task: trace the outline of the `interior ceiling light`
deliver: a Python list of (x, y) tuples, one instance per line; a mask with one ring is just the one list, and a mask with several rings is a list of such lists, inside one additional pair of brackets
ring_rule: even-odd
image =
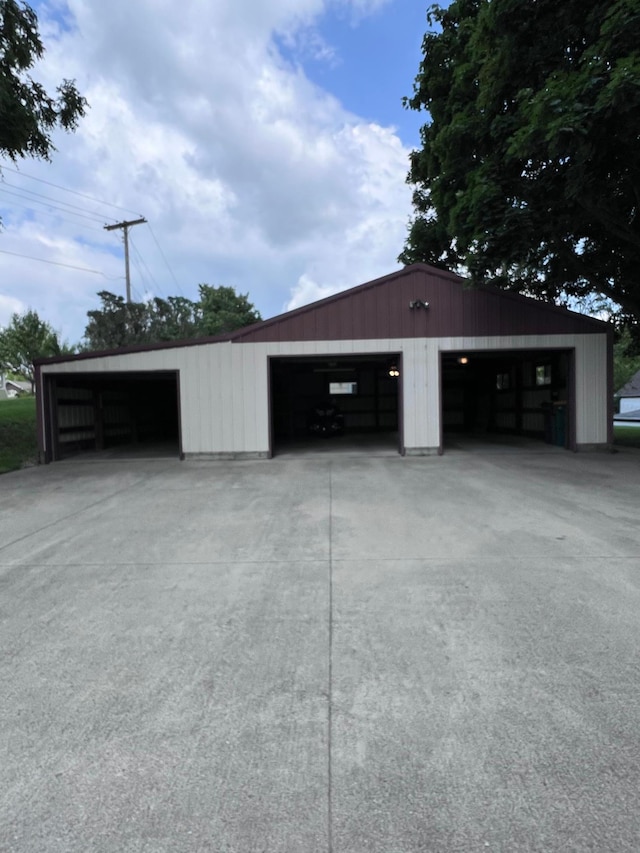
[(400, 376), (400, 372), (397, 366), (395, 365), (391, 365), (388, 371), (388, 374), (390, 377), (397, 378)]
[(464, 365), (468, 364), (468, 359), (466, 356), (462, 356), (457, 358), (457, 360), (459, 364)]

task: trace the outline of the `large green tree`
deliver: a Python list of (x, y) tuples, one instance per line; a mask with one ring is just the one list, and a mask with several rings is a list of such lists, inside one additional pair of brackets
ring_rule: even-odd
[(49, 94), (42, 85), (31, 77), (30, 72), (36, 63), (43, 55), (44, 49), (39, 33), (37, 14), (28, 4), (14, 0), (0, 0), (0, 152), (15, 162), (19, 158), (28, 156), (48, 160), (55, 149), (51, 134), (58, 127), (68, 130), (74, 130), (80, 117), (84, 115), (87, 104), (72, 80), (65, 80), (58, 86), (54, 95)]
[(98, 293), (102, 306), (88, 312), (88, 321), (85, 331), (85, 348), (89, 350), (100, 350), (115, 349), (130, 345), (182, 339), (197, 336), (199, 332), (198, 326), (197, 305), (184, 297), (155, 298), (145, 302), (135, 302), (127, 303), (123, 297), (104, 290)]
[(222, 286), (216, 287), (201, 283), (199, 287), (199, 301), (194, 302), (184, 297), (153, 298), (145, 302), (126, 303), (123, 297), (107, 291), (100, 292), (101, 307), (88, 312), (89, 320), (85, 330), (85, 348), (92, 351), (121, 348), (125, 346), (216, 335), (225, 333), (260, 320), (260, 315), (246, 295), (236, 293), (235, 288)]
[(424, 36), (423, 58), (408, 107), (429, 113), (422, 131), (422, 148), (412, 153), (409, 180), (414, 186), (415, 214), (400, 261), (423, 261), (466, 272), (475, 283), (485, 281), (550, 300), (602, 296), (617, 303), (629, 318), (640, 319), (640, 2), (633, 0), (456, 0), (447, 7), (433, 6), (427, 16), (432, 29)]
[(199, 284), (199, 298), (198, 304), (200, 333), (206, 335), (215, 335), (230, 332), (258, 321), (262, 318), (254, 305), (248, 300), (248, 294), (237, 294), (234, 288), (226, 286), (213, 286), (206, 284)]
[(48, 323), (40, 319), (35, 311), (29, 310), (21, 315), (13, 314), (9, 324), (0, 330), (0, 370), (7, 371), (23, 376), (30, 381), (33, 389), (35, 372), (33, 364), (36, 358), (48, 357), (72, 353), (74, 349), (61, 342), (57, 333)]

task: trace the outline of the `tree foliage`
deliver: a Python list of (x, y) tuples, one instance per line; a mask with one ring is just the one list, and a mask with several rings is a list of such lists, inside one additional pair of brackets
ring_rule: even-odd
[(412, 109), (428, 111), (430, 118), (422, 129), (422, 148), (412, 153), (408, 182), (413, 183), (415, 215), (400, 261), (424, 261), (447, 268), (464, 270), (475, 282), (485, 281), (550, 300), (599, 294), (615, 302), (628, 317), (640, 318), (640, 158), (640, 8), (637, 0), (456, 0), (447, 7), (433, 6), (428, 17), (433, 29), (424, 36), (422, 60), (412, 96), (405, 103)]
[(73, 353), (73, 348), (60, 342), (57, 332), (46, 322), (41, 320), (36, 312), (30, 310), (21, 315), (14, 314), (6, 327), (0, 330), (0, 369), (23, 376), (31, 382), (33, 392), (34, 376), (34, 360), (40, 358)]
[(73, 81), (65, 80), (57, 87), (55, 95), (49, 95), (41, 84), (33, 80), (29, 73), (37, 61), (43, 56), (44, 50), (38, 29), (37, 15), (29, 5), (13, 0), (0, 0), (0, 151), (15, 162), (19, 158), (28, 156), (48, 160), (55, 149), (51, 137), (52, 132), (57, 126), (69, 131), (76, 129), (79, 118), (83, 116), (87, 105), (86, 101), (79, 93)]
[(223, 334), (260, 320), (260, 315), (248, 299), (248, 295), (237, 294), (233, 287), (216, 287), (201, 283), (199, 287), (200, 298), (197, 303), (183, 297), (154, 298), (146, 302), (126, 303), (123, 297), (106, 291), (99, 292), (102, 307), (88, 312), (89, 321), (85, 330), (85, 349), (90, 350), (114, 349), (137, 344), (145, 344)]
[(260, 320), (260, 315), (248, 298), (248, 294), (237, 294), (233, 287), (219, 286), (213, 286), (206, 284), (199, 284), (199, 291), (200, 299), (198, 305), (200, 333), (206, 335), (216, 335), (230, 332)]

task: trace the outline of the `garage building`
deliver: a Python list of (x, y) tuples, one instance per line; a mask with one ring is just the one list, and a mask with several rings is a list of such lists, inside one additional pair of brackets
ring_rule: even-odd
[(100, 451), (119, 446), (163, 446), (182, 458), (266, 458), (307, 439), (310, 411), (331, 404), (339, 406), (345, 426), (345, 441), (355, 436), (393, 444), (402, 455), (443, 453), (451, 436), (526, 436), (577, 450), (606, 448), (612, 443), (612, 331), (607, 323), (491, 287), (469, 288), (459, 276), (418, 263), (320, 301), (223, 336), (42, 360), (36, 367), (40, 456), (47, 463), (84, 451)]

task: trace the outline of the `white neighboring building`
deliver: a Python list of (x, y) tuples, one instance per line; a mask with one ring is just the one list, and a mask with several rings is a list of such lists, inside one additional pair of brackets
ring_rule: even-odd
[(31, 383), (27, 381), (23, 381), (7, 379), (4, 374), (0, 374), (0, 398), (15, 398), (21, 393), (31, 393)]
[(640, 370), (614, 395), (619, 399), (620, 403), (619, 410), (620, 414), (624, 414), (640, 410)]

